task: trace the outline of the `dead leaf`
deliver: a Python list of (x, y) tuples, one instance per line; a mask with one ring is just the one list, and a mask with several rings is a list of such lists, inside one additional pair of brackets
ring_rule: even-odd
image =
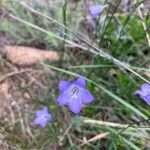
[(5, 53), (7, 58), (12, 62), (15, 64), (22, 66), (29, 66), (37, 64), (43, 61), (48, 60), (52, 62), (58, 61), (60, 58), (59, 54), (57, 52), (53, 51), (48, 51), (40, 49), (28, 47), (20, 46), (4, 46), (3, 53)]

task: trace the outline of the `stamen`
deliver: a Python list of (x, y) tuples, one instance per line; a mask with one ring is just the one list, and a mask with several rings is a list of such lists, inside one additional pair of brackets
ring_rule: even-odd
[(78, 99), (76, 98), (78, 98), (77, 94), (79, 93), (79, 89), (76, 87), (74, 87), (71, 92), (70, 94), (72, 98)]
[(79, 90), (77, 87), (75, 87), (72, 89), (72, 94), (75, 95), (73, 94), (78, 94)]

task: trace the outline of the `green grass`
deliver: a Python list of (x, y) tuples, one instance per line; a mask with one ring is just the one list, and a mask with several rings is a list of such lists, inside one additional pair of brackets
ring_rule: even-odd
[[(82, 32), (78, 30), (79, 24), (84, 17), (82, 7), (83, 2), (79, 0), (74, 8), (71, 3), (65, 6), (66, 10), (62, 10), (62, 4), (59, 0), (54, 8), (38, 4), (37, 2), (33, 3), (25, 3), (29, 6), (45, 16), (38, 15), (32, 12), (28, 6), (21, 5), (17, 2), (9, 0), (4, 0), (2, 4), (9, 10), (9, 18), (4, 19), (0, 24), (0, 32), (4, 32), (9, 35), (8, 39), (14, 44), (44, 48), (48, 49), (52, 48), (57, 51), (62, 52), (64, 57), (57, 63), (53, 64), (49, 62), (42, 63), (36, 69), (46, 68), (53, 73), (49, 80), (49, 91), (47, 92), (42, 89), (35, 91), (36, 99), (34, 97), (28, 104), (31, 111), (27, 112), (29, 124), (25, 126), (25, 130), (30, 129), (30, 134), (22, 133), (21, 125), (18, 122), (12, 131), (6, 124), (1, 124), (0, 131), (8, 145), (13, 149), (13, 147), (26, 150), (35, 149), (42, 150), (51, 149), (74, 150), (78, 149), (89, 150), (121, 150), (134, 150), (149, 149), (146, 145), (150, 140), (150, 123), (148, 119), (150, 118), (150, 109), (145, 102), (138, 97), (132, 94), (145, 80), (149, 81), (149, 77), (143, 73), (150, 72), (148, 68), (150, 53), (145, 31), (143, 28), (142, 23), (136, 11), (139, 4), (137, 2), (131, 10), (131, 14), (118, 12), (120, 5), (112, 6), (115, 14), (106, 13), (112, 11), (109, 6), (105, 8), (104, 12), (100, 17), (98, 24), (97, 29), (93, 35), (88, 36), (87, 40), (81, 36)], [(95, 97), (95, 101), (85, 106), (79, 116), (74, 115), (65, 107), (59, 107), (56, 103), (56, 99), (59, 93), (58, 86), (59, 80), (73, 80), (80, 75), (85, 76), (88, 88)], [(53, 117), (53, 121), (48, 124), (46, 128), (42, 129), (38, 127), (33, 127), (32, 122), (35, 116), (35, 111), (43, 106), (48, 106), (49, 110)], [(81, 147), (83, 137), (90, 139), (99, 134), (106, 132), (110, 133), (106, 138), (95, 141)], [(125, 62), (123, 65), (112, 61), (114, 59), (107, 60), (111, 54), (119, 62)], [(150, 17), (146, 17), (144, 21), (147, 26), (149, 25)], [(108, 56), (102, 55), (101, 50), (110, 55)], [(21, 114), (24, 121), (26, 118), (25, 114)], [(104, 121), (100, 124), (95, 121)], [(96, 49), (92, 41), (96, 44)], [(131, 65), (125, 65), (126, 63)]]

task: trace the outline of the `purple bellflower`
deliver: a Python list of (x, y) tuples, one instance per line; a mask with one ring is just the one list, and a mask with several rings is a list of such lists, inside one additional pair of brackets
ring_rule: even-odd
[(73, 113), (78, 114), (81, 110), (84, 104), (86, 104), (91, 102), (95, 99), (94, 98), (91, 93), (90, 93), (86, 87), (86, 82), (84, 78), (85, 77), (79, 77), (78, 79), (73, 82), (65, 81), (61, 80), (59, 84), (59, 88), (61, 93), (60, 94), (57, 99), (57, 103), (61, 106), (63, 106), (67, 105)]
[(103, 11), (104, 7), (100, 5), (93, 5), (89, 6), (89, 11), (92, 18), (95, 18)]
[(132, 94), (139, 94), (142, 99), (150, 106), (150, 84), (146, 84), (146, 83), (142, 85), (141, 86), (141, 90), (137, 90)]
[(35, 126), (36, 125), (39, 125), (43, 128), (45, 128), (47, 123), (51, 121), (52, 119), (52, 118), (51, 114), (49, 114), (47, 106), (46, 105), (43, 109), (36, 111), (36, 117), (33, 122)]

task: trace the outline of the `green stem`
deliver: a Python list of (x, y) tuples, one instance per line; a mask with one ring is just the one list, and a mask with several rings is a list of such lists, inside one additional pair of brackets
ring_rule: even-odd
[(101, 38), (99, 42), (99, 48), (100, 48), (102, 43), (104, 39), (104, 37), (111, 22), (111, 20), (112, 20), (115, 13), (120, 4), (121, 0), (119, 0), (116, 6), (113, 11), (111, 16), (105, 29), (103, 33), (102, 34)]
[(63, 13), (63, 23), (65, 28), (64, 29), (64, 34), (62, 44), (63, 51), (62, 54), (62, 60), (65, 52), (65, 47), (66, 39), (67, 27), (66, 29), (67, 25), (67, 15), (66, 17), (67, 5), (69, 0), (65, 0), (64, 6), (63, 7), (63, 11), (62, 9)]

